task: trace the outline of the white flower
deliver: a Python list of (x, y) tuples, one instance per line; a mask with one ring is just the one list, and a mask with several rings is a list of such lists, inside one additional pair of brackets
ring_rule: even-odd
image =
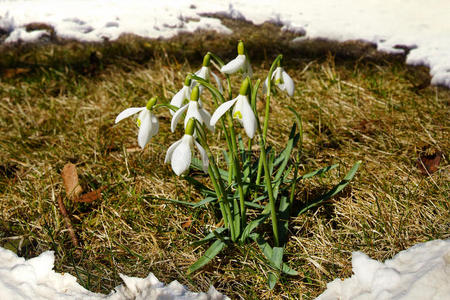
[(244, 77), (252, 77), (253, 74), (251, 66), (248, 58), (245, 53), (244, 43), (240, 40), (237, 47), (238, 56), (234, 59), (222, 67), (220, 71), (223, 73), (228, 74), (233, 74), (237, 72), (238, 71), (242, 71)]
[(171, 131), (174, 132), (177, 125), (183, 113), (187, 110), (186, 115), (184, 122), (184, 126), (186, 129), (188, 121), (192, 118), (197, 120), (201, 124), (205, 124), (209, 130), (214, 131), (214, 126), (210, 126), (210, 121), (211, 117), (210, 113), (205, 110), (200, 104), (199, 97), (199, 86), (194, 86), (190, 96), (191, 98), (189, 102), (185, 105), (176, 111), (172, 118), (171, 125)]
[(165, 159), (165, 163), (171, 162), (172, 169), (178, 176), (187, 171), (191, 163), (192, 157), (192, 151), (195, 144), (201, 155), (203, 171), (207, 173), (209, 162), (206, 152), (202, 146), (196, 141), (192, 135), (186, 133), (182, 138), (171, 145), (167, 151)]
[[(285, 91), (289, 94), (288, 95), (292, 97), (294, 93), (294, 83), (291, 77), (286, 73), (282, 67), (277, 67), (273, 73), (272, 74), (271, 80), (277, 85), (280, 90)], [(268, 84), (268, 78), (266, 78), (266, 79), (263, 86), (263, 92), (266, 93)]]
[(253, 138), (256, 130), (257, 124), (256, 118), (254, 113), (249, 103), (247, 96), (241, 94), (232, 100), (227, 101), (220, 105), (214, 113), (211, 118), (210, 125), (213, 127), (223, 114), (225, 114), (234, 104), (233, 113), (233, 118), (238, 119), (243, 126), (248, 137)]
[(194, 101), (190, 100), (188, 104), (185, 105), (175, 112), (172, 118), (171, 125), (171, 131), (174, 132), (177, 125), (183, 113), (187, 110), (186, 116), (184, 122), (184, 127), (186, 128), (188, 120), (191, 118), (193, 118), (200, 122), (201, 124), (205, 124), (209, 130), (214, 131), (214, 126), (210, 125), (211, 114), (204, 109), (200, 106), (198, 101)]
[(239, 55), (234, 59), (222, 67), (220, 71), (223, 73), (228, 74), (233, 74), (239, 71), (242, 71), (244, 77), (248, 77), (246, 76), (252, 77), (253, 74), (251, 66), (247, 57), (243, 54)]
[(139, 128), (138, 137), (138, 143), (141, 148), (144, 148), (151, 138), (158, 133), (159, 127), (159, 123), (157, 117), (152, 113), (151, 108), (154, 104), (156, 102), (156, 98), (154, 98), (148, 102), (147, 106), (143, 107), (134, 107), (126, 109), (119, 114), (115, 120), (115, 124), (126, 118), (134, 114), (139, 113), (137, 120), (137, 124)]
[[(173, 97), (170, 103), (172, 105), (179, 108), (181, 107), (184, 100), (190, 98), (190, 86), (188, 85), (183, 85), (183, 86)], [(170, 112), (173, 116), (175, 112), (171, 108), (170, 111)]]
[[(213, 72), (211, 71), (209, 66), (202, 66), (202, 68), (196, 72), (195, 71), (195, 75), (201, 78), (202, 78), (208, 82), (210, 82), (210, 77), (212, 76), (217, 83), (219, 91), (223, 94), (223, 90), (220, 78)], [(197, 81), (196, 80), (192, 80), (191, 88), (192, 87), (193, 88), (197, 83)], [(203, 90), (203, 86), (201, 84), (200, 86), (200, 94), (201, 94)]]

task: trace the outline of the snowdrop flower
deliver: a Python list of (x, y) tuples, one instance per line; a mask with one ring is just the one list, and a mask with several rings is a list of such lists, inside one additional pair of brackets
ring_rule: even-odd
[[(272, 74), (271, 80), (273, 81), (274, 80), (275, 85), (277, 85), (280, 90), (285, 91), (289, 94), (288, 95), (292, 97), (294, 93), (294, 83), (291, 77), (284, 71), (283, 67), (279, 66), (278, 66)], [(263, 86), (263, 92), (266, 93), (268, 84), (268, 78), (266, 78), (266, 79)]]
[[(189, 99), (190, 97), (190, 90), (191, 80), (190, 76), (187, 76), (184, 83), (183, 87), (175, 94), (171, 100), (170, 104), (175, 107), (180, 108), (182, 105), (185, 99)], [(171, 108), (170, 111), (171, 115), (174, 115), (175, 111), (174, 112)]]
[(139, 113), (137, 120), (137, 124), (139, 128), (138, 137), (138, 143), (141, 148), (144, 148), (151, 138), (158, 133), (159, 127), (159, 123), (157, 118), (151, 111), (154, 105), (155, 105), (158, 98), (154, 97), (148, 101), (145, 107), (134, 107), (126, 109), (119, 114), (115, 120), (115, 124), (126, 118), (134, 114)]
[(179, 176), (188, 170), (191, 163), (192, 157), (192, 151), (195, 145), (200, 153), (202, 162), (203, 171), (207, 173), (209, 162), (208, 157), (203, 147), (197, 142), (193, 136), (195, 125), (195, 121), (192, 117), (188, 122), (185, 130), (185, 134), (182, 138), (171, 145), (168, 149), (165, 159), (165, 163), (168, 163), (170, 161), (173, 171)]
[(244, 81), (241, 86), (240, 93), (237, 97), (232, 100), (225, 102), (219, 106), (212, 116), (210, 123), (213, 127), (223, 114), (224, 115), (233, 105), (233, 118), (238, 119), (243, 126), (248, 137), (253, 138), (257, 127), (257, 121), (254, 113), (249, 103), (247, 95), (247, 91), (249, 87), (250, 82), (248, 76)]
[(239, 41), (237, 49), (238, 51), (238, 56), (233, 60), (228, 63), (221, 68), (221, 72), (227, 74), (233, 74), (240, 70), (244, 73), (244, 77), (251, 77), (253, 73), (252, 74), (252, 69), (247, 56), (245, 53), (244, 43), (241, 41)]
[[(196, 72), (195, 73), (196, 76), (200, 77), (209, 82), (210, 82), (210, 77), (212, 76), (217, 83), (219, 91), (223, 94), (223, 90), (222, 85), (220, 79), (215, 73), (211, 71), (210, 66), (210, 53), (206, 54), (203, 60), (202, 68)], [(192, 80), (192, 84), (191, 85), (192, 87), (196, 85), (197, 81), (196, 80)], [(200, 94), (201, 94), (203, 90), (203, 86), (201, 84), (200, 86)]]
[(172, 118), (171, 125), (171, 131), (174, 132), (177, 125), (184, 112), (187, 111), (184, 123), (184, 127), (186, 128), (189, 120), (192, 118), (196, 119), (200, 124), (205, 124), (209, 130), (214, 131), (214, 126), (211, 126), (210, 123), (211, 116), (209, 112), (202, 108), (199, 102), (199, 87), (195, 86), (191, 92), (190, 99), (189, 103), (185, 105), (176, 111)]

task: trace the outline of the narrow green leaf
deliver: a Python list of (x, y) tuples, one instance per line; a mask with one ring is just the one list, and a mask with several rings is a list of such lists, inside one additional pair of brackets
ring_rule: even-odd
[(219, 240), (216, 240), (206, 251), (204, 255), (201, 257), (193, 264), (188, 268), (188, 274), (189, 274), (199, 269), (208, 263), (219, 253), (223, 250), (226, 245), (223, 241)]
[(181, 204), (193, 207), (198, 203), (193, 202), (189, 202), (177, 200), (168, 198), (164, 198), (152, 196), (144, 196), (143, 198), (153, 199), (165, 201), (172, 202), (174, 203)]
[(347, 174), (342, 181), (325, 194), (319, 197), (314, 200), (308, 205), (299, 211), (298, 215), (299, 215), (316, 206), (329, 199), (337, 194), (345, 188), (350, 182), (353, 178), (360, 165), (363, 162), (359, 161), (355, 163), (355, 164)]
[(212, 94), (215, 98), (220, 99), (220, 100), (222, 103), (226, 101), (225, 100), (223, 96), (217, 88), (204, 79), (200, 77), (195, 75), (196, 74), (190, 74), (191, 78), (195, 80), (208, 89)]
[(215, 54), (211, 52), (208, 52), (208, 55), (209, 53), (211, 57), (218, 63), (220, 68), (223, 67), (224, 63), (222, 59), (218, 56)]
[[(213, 231), (212, 231), (202, 239), (194, 242), (192, 244), (193, 246), (197, 246), (208, 242), (214, 239), (215, 237), (215, 235)], [(214, 230), (214, 231), (219, 234), (223, 233), (226, 229), (227, 228), (221, 227), (218, 228)]]
[(328, 166), (314, 171), (303, 175), (298, 178), (298, 180), (311, 178), (317, 175), (320, 175), (329, 171), (337, 167), (339, 165), (337, 164), (333, 164), (335, 165)]
[(246, 241), (246, 240), (250, 235), (254, 229), (255, 229), (261, 224), (270, 216), (269, 214), (265, 214), (250, 222), (245, 228), (242, 233), (240, 240), (242, 243)]
[(194, 206), (192, 206), (196, 208), (206, 205), (208, 203), (213, 202), (218, 200), (219, 199), (215, 196), (213, 197), (207, 196), (209, 197), (204, 198), (202, 201), (196, 202)]
[(280, 226), (278, 227), (279, 231), (279, 235), (280, 243), (286, 243), (288, 239), (288, 229), (290, 213), (290, 205), (288, 197), (286, 195), (282, 195), (280, 198), (280, 202), (278, 212), (278, 222)]
[[(271, 258), (273, 254), (273, 252), (272, 248), (259, 234), (255, 233), (254, 233), (249, 236), (249, 237), (253, 239), (258, 245), (260, 249), (263, 253), (266, 258), (273, 267), (276, 267), (271, 264)], [(298, 272), (290, 268), (286, 263), (282, 263), (281, 271), (286, 274), (294, 276), (298, 275)]]

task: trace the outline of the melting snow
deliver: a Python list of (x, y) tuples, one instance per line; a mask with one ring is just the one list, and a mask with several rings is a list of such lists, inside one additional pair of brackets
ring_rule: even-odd
[(315, 300), (345, 300), (349, 299), (372, 300), (440, 300), (450, 300), (450, 240), (436, 240), (416, 245), (409, 249), (399, 253), (390, 260), (387, 260), (383, 263), (371, 259), (362, 252), (354, 252), (352, 256), (353, 277), (344, 280), (337, 279), (327, 284), (327, 290)]
[(271, 21), (282, 25), (287, 29), (306, 33), (305, 38), (325, 38), (339, 41), (354, 40), (363, 40), (376, 44), (379, 50), (391, 53), (404, 53), (403, 46), (411, 49), (406, 60), (408, 64), (429, 66), (433, 84), (440, 84), (450, 87), (450, 1), (440, 0), (421, 1), (407, 0), (368, 0), (364, 1), (344, 0), (280, 0), (275, 2), (268, 0), (234, 0), (230, 1), (208, 0), (174, 0), (170, 1), (110, 0), (0, 0), (0, 29), (7, 32), (6, 42), (25, 41), (35, 40), (46, 33), (42, 31), (29, 32), (25, 31), (25, 25), (33, 22), (51, 24), (59, 36), (86, 41), (116, 40), (122, 33), (131, 33), (150, 38), (169, 38), (181, 32), (193, 32), (198, 29), (209, 29), (230, 34), (230, 29), (221, 24), (219, 19), (205, 16), (205, 14), (217, 13), (234, 18), (243, 18), (256, 24)]
[(144, 300), (160, 299), (169, 300), (173, 299), (188, 300), (220, 300), (229, 298), (216, 291), (212, 285), (207, 293), (194, 293), (189, 291), (182, 285), (176, 281), (166, 285), (162, 283), (151, 273), (145, 278), (130, 277), (120, 274), (124, 284), (118, 286), (108, 295), (90, 292), (77, 283), (75, 277), (69, 274), (63, 274), (57, 273), (53, 270), (54, 264), (54, 255), (53, 251), (47, 251), (36, 257), (27, 260), (18, 256), (11, 251), (0, 247), (0, 299), (12, 299), (17, 300), (34, 299), (87, 299), (96, 300), (100, 299), (117, 300), (124, 300), (129, 299)]

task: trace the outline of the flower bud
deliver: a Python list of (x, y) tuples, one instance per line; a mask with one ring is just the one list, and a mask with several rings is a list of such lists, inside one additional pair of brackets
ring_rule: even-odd
[(247, 95), (248, 90), (250, 85), (250, 81), (248, 77), (246, 77), (242, 83), (240, 89), (240, 95)]
[(191, 93), (190, 97), (190, 101), (198, 101), (199, 97), (199, 88), (197, 84), (192, 90)]
[(203, 64), (201, 64), (205, 67), (209, 67), (210, 65), (210, 55), (209, 53), (205, 55), (203, 60)]
[(237, 48), (238, 55), (245, 55), (245, 49), (243, 41), (239, 41)]
[(187, 75), (185, 79), (184, 84), (186, 86), (190, 86), (191, 84), (191, 79), (190, 75)]
[(157, 97), (153, 97), (147, 102), (146, 106), (147, 110), (151, 110), (154, 105), (155, 105), (157, 101)]
[(185, 134), (190, 135), (192, 136), (194, 132), (195, 126), (195, 120), (194, 118), (190, 118), (187, 123), (185, 129)]

